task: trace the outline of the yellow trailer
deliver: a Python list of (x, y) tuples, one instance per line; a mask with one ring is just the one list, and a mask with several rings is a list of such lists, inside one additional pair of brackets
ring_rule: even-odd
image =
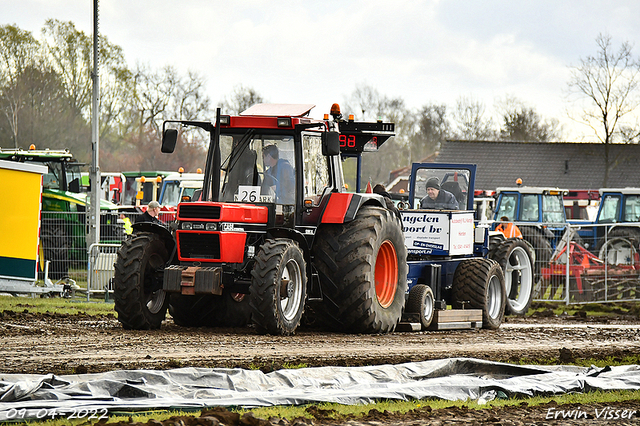
[(59, 292), (57, 286), (46, 283), (44, 287), (35, 285), (37, 277), (38, 246), (40, 223), (42, 180), (42, 176), (47, 173), (47, 166), (33, 164), (0, 160), (0, 198), (3, 202), (3, 207), (0, 211), (0, 292), (17, 293), (42, 293)]

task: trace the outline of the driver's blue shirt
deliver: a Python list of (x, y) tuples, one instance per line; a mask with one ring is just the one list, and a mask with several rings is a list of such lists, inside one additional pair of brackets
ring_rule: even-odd
[(295, 171), (287, 159), (278, 159), (277, 163), (273, 166), (266, 170), (266, 173), (276, 179), (276, 203), (283, 204), (294, 204), (295, 200)]

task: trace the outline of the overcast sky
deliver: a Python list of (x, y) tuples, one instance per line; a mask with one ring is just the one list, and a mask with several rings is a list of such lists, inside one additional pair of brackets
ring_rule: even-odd
[[(480, 0), (476, 1), (448, 0), (269, 1), (261, 0), (101, 0), (100, 5), (100, 32), (112, 42), (122, 47), (130, 68), (141, 62), (157, 68), (170, 64), (182, 71), (193, 70), (205, 78), (208, 94), (215, 106), (238, 85), (254, 88), (269, 102), (317, 104), (311, 116), (321, 117), (333, 103), (347, 99), (359, 84), (369, 85), (385, 96), (403, 98), (408, 107), (417, 108), (430, 103), (444, 103), (451, 107), (462, 96), (483, 102), (489, 112), (493, 112), (496, 102), (513, 95), (546, 118), (557, 118), (564, 124), (568, 140), (592, 140), (591, 130), (567, 119), (567, 109), (572, 106), (566, 96), (569, 66), (578, 64), (580, 59), (597, 53), (595, 39), (599, 33), (611, 34), (616, 51), (624, 40), (632, 42), (634, 56), (640, 56), (640, 0), (548, 0), (526, 1)], [(93, 31), (93, 0), (0, 0), (0, 25), (13, 24), (38, 36), (47, 18), (74, 22), (77, 28), (91, 35)]]

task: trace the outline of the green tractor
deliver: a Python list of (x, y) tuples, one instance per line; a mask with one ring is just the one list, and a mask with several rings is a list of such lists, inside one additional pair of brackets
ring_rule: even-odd
[[(0, 159), (19, 162), (40, 164), (48, 166), (48, 171), (43, 177), (42, 208), (40, 235), (40, 257), (41, 271), (44, 270), (44, 262), (50, 261), (48, 274), (51, 279), (60, 279), (68, 275), (69, 266), (86, 267), (88, 245), (86, 239), (88, 227), (86, 216), (89, 201), (87, 186), (82, 184), (82, 169), (84, 165), (78, 162), (68, 150), (38, 150), (32, 145), (29, 150), (17, 149), (0, 149)], [(120, 242), (124, 236), (123, 226), (118, 221), (118, 206), (106, 200), (101, 200), (100, 230), (101, 242)]]

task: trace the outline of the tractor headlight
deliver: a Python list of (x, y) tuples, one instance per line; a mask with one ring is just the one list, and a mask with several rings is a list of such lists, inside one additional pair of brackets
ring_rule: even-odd
[(213, 223), (209, 222), (210, 223), (206, 223), (205, 228), (208, 231), (217, 231), (217, 223)]
[(181, 224), (181, 228), (184, 230), (192, 230), (193, 226), (194, 225), (190, 222), (184, 222)]

